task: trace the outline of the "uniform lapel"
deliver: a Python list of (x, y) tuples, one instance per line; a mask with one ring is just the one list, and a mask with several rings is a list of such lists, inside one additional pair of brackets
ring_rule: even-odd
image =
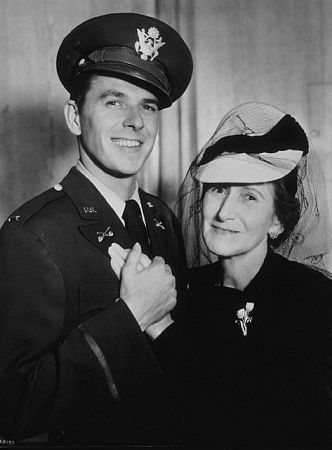
[[(114, 241), (124, 248), (132, 248), (134, 242), (130, 237), (123, 224), (115, 212), (91, 182), (74, 167), (63, 180), (61, 184), (77, 209), (82, 220), (78, 225), (79, 231), (95, 246), (103, 253), (108, 256), (108, 249)], [(152, 198), (147, 196), (140, 188), (139, 193), (147, 227), (153, 256), (159, 255), (167, 259), (168, 251), (167, 223), (160, 210)]]
[(165, 219), (152, 198), (147, 196), (140, 188), (139, 193), (149, 236), (153, 256), (162, 256), (167, 259), (168, 253), (168, 235), (167, 224)]
[(64, 179), (61, 184), (77, 209), (80, 215), (83, 220), (78, 224), (78, 228), (85, 237), (102, 252), (107, 255), (109, 247), (114, 241), (124, 248), (130, 248), (133, 244), (126, 230), (118, 216), (91, 182), (74, 167)]

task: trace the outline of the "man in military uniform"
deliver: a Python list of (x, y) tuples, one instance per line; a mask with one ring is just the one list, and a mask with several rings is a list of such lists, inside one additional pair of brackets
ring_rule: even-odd
[[(0, 430), (9, 439), (22, 439), (48, 432), (50, 441), (81, 443), (164, 443), (177, 441), (182, 415), (165, 387), (160, 368), (152, 352), (149, 340), (156, 337), (171, 321), (169, 313), (175, 305), (185, 265), (181, 236), (175, 217), (162, 201), (137, 187), (137, 175), (151, 152), (157, 132), (159, 110), (168, 107), (185, 91), (192, 75), (192, 59), (189, 49), (175, 30), (157, 19), (137, 14), (107, 14), (89, 20), (76, 27), (63, 41), (57, 54), (57, 69), (60, 80), (71, 95), (65, 106), (65, 117), (69, 129), (78, 139), (80, 160), (61, 183), (25, 204), (9, 217), (0, 234)], [(130, 281), (121, 284), (111, 266), (108, 250), (113, 242), (130, 249), (136, 241), (129, 265)], [(141, 249), (153, 258), (150, 266), (138, 271)], [(179, 283), (175, 288), (175, 277)]]

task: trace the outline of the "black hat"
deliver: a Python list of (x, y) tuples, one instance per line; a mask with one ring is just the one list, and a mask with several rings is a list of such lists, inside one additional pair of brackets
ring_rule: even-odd
[(169, 106), (183, 94), (189, 83), (192, 75), (193, 65), (191, 53), (184, 41), (174, 29), (165, 23), (153, 17), (131, 13), (115, 13), (92, 18), (79, 25), (66, 36), (60, 46), (57, 56), (57, 70), (60, 81), (70, 93), (72, 84), (76, 77), (83, 73), (89, 72), (121, 78), (147, 90), (153, 93), (159, 100), (161, 109)]

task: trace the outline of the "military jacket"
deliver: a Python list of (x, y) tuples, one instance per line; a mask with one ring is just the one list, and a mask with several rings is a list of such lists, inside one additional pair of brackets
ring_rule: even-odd
[[(60, 184), (28, 202), (11, 215), (1, 229), (0, 241), (0, 433), (11, 439), (21, 439), (47, 432), (64, 441), (83, 443), (92, 442), (162, 442), (173, 439), (172, 434), (177, 427), (180, 416), (162, 381), (161, 370), (154, 356), (148, 339), (123, 301), (118, 301), (120, 284), (110, 265), (108, 248), (114, 241), (127, 249), (133, 244), (122, 222), (89, 180), (73, 168)], [(182, 280), (185, 266), (183, 246), (177, 221), (170, 209), (160, 199), (139, 190), (153, 254), (162, 256), (170, 266), (178, 281)]]

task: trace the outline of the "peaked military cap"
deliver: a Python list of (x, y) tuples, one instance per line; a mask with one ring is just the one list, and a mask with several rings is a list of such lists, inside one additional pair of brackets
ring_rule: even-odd
[(131, 13), (115, 13), (92, 18), (75, 27), (64, 39), (60, 46), (57, 56), (57, 70), (60, 80), (66, 89), (71, 93), (71, 87), (77, 76), (83, 73), (89, 72), (121, 78), (147, 90), (155, 95), (159, 99), (160, 109), (168, 107), (184, 93), (191, 79), (193, 68), (191, 52), (179, 34), (167, 24), (153, 17)]

